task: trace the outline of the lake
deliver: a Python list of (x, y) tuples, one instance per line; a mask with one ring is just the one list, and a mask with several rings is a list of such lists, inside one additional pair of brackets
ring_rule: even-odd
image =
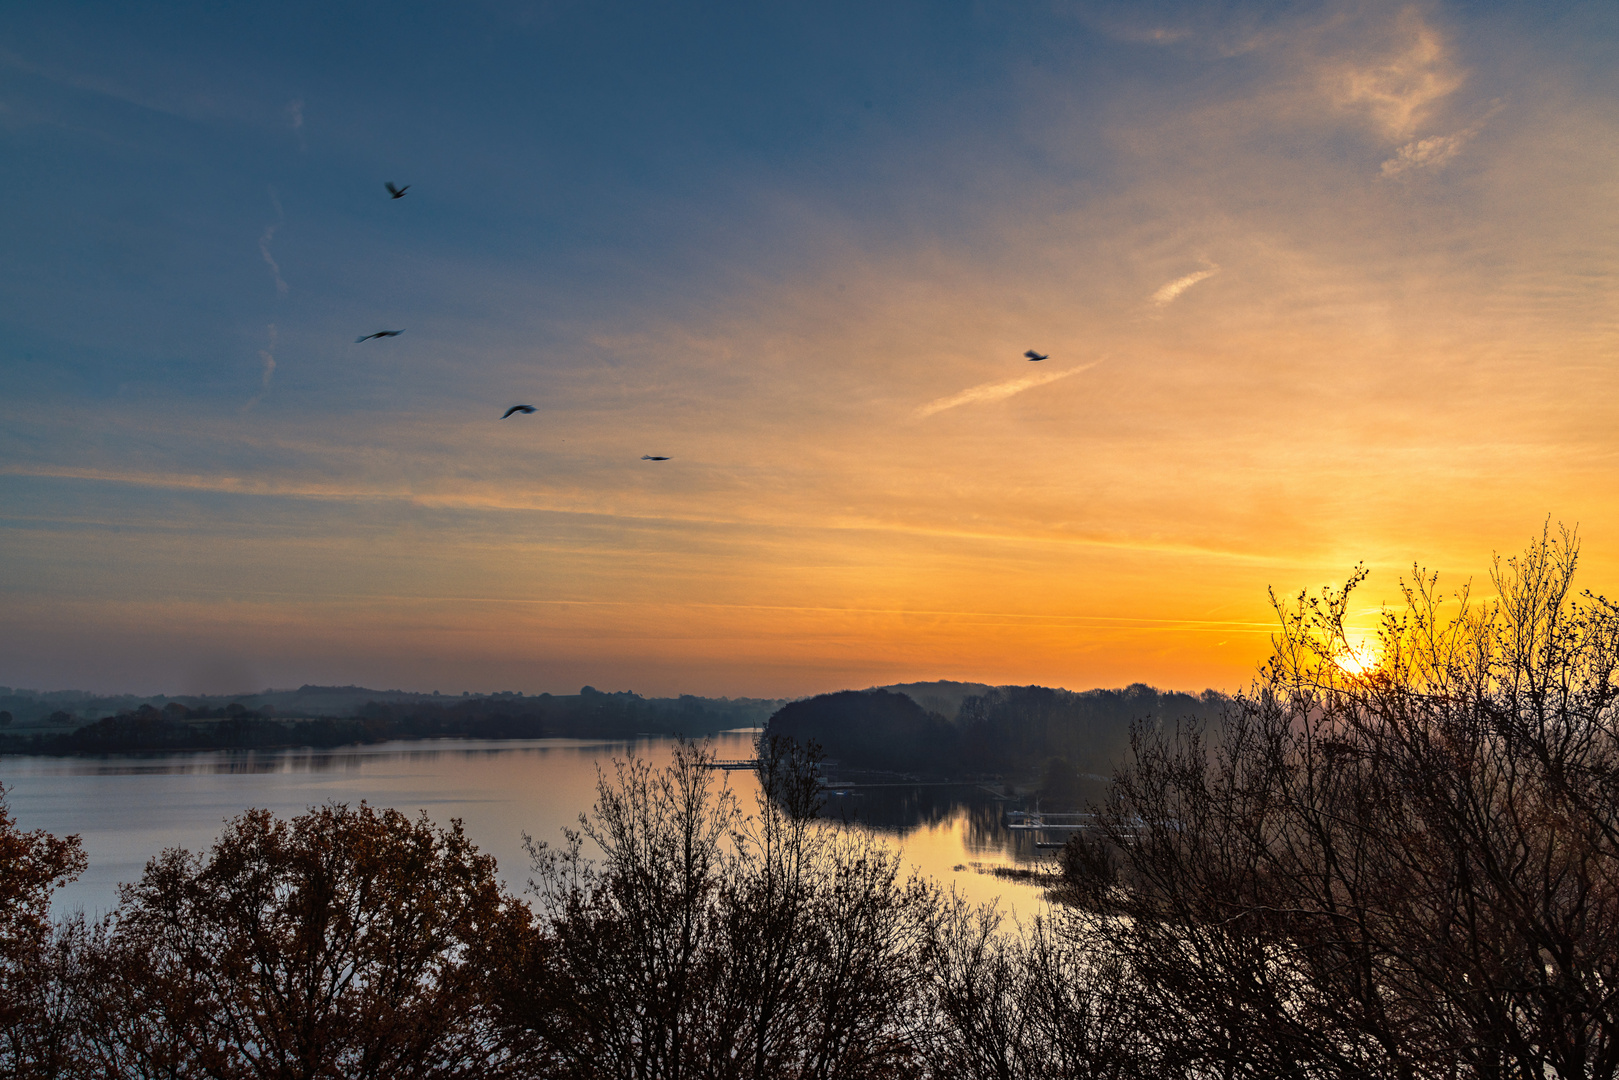
[[(597, 768), (634, 753), (659, 765), (668, 760), (674, 744), (669, 738), (650, 737), (627, 742), (550, 739), (498, 741), (409, 741), (321, 750), (228, 751), (87, 757), (0, 756), (0, 775), (10, 812), (21, 828), (80, 835), (90, 864), (85, 874), (57, 894), (56, 911), (104, 912), (115, 904), (118, 884), (137, 879), (147, 860), (169, 846), (204, 851), (217, 836), (223, 821), (255, 806), (289, 817), (326, 802), (367, 803), (415, 815), (423, 810), (437, 824), (461, 818), (472, 841), (496, 859), (507, 887), (521, 891), (529, 874), (522, 834), (554, 842), (594, 801)], [(976, 785), (836, 787), (828, 798), (826, 815), (895, 846), (913, 869), (979, 902), (993, 901), (1025, 917), (1043, 907), (1039, 888), (991, 874), (994, 867), (1029, 867), (1049, 862), (1049, 853), (1036, 851), (1029, 834), (1006, 829), (995, 794)], [(751, 758), (755, 730), (725, 732), (712, 739), (718, 758)], [(759, 787), (751, 770), (718, 773), (750, 810)]]

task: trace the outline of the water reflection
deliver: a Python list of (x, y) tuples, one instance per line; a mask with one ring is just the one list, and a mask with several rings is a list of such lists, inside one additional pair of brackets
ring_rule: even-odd
[[(386, 758), (413, 763), (438, 761), (445, 758), (466, 759), (573, 753), (595, 758), (637, 752), (638, 744), (661, 744), (669, 741), (659, 736), (616, 742), (556, 738), (537, 740), (416, 740), (334, 748), (243, 749), (120, 755), (84, 755), (65, 757), (20, 756), (0, 759), (0, 780), (8, 776), (215, 775), (357, 771)], [(742, 729), (716, 737), (728, 743), (742, 736), (744, 743), (752, 739), (753, 729)]]
[[(965, 849), (972, 854), (998, 856), (1024, 863), (1052, 858), (1053, 847), (1069, 835), (1060, 829), (1043, 832), (1009, 829), (1005, 812), (1025, 808), (1026, 801), (981, 784), (854, 784), (829, 788), (823, 816), (875, 832), (891, 834), (901, 838), (919, 828), (936, 828), (948, 823), (960, 828)], [(1106, 793), (1106, 785), (1088, 781), (1082, 794), (1085, 799), (1099, 802)]]
[[(0, 776), (12, 814), (23, 828), (81, 835), (91, 864), (86, 874), (58, 895), (57, 910), (103, 911), (115, 904), (118, 884), (137, 879), (146, 861), (170, 846), (202, 851), (212, 843), (224, 821), (254, 806), (289, 816), (326, 802), (370, 803), (412, 814), (423, 811), (440, 824), (460, 817), (473, 841), (496, 858), (507, 886), (520, 891), (528, 879), (522, 834), (551, 841), (593, 803), (597, 768), (633, 753), (661, 765), (672, 751), (672, 739), (650, 737), (616, 742), (571, 739), (404, 742), (326, 749), (250, 750), (65, 758), (0, 756)], [(823, 815), (900, 849), (913, 869), (980, 901), (997, 900), (1004, 909), (1031, 910), (1039, 905), (1039, 889), (984, 873), (996, 866), (1037, 866), (1053, 853), (1035, 848), (1035, 835), (1007, 829), (1003, 810), (1022, 805), (985, 786), (962, 785), (848, 785), (831, 789)], [(741, 730), (715, 736), (715, 750), (720, 758), (750, 757), (755, 731)], [(722, 774), (744, 807), (752, 807), (758, 788), (751, 771)]]

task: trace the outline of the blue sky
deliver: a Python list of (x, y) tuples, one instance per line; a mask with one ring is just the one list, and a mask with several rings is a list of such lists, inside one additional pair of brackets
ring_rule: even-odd
[[(0, 553), (0, 683), (163, 691), (343, 681), (423, 687), (791, 693), (929, 676), (1091, 685), (1143, 680), (1192, 689), (1239, 684), (1266, 647), (1266, 590), (1319, 585), (1366, 559), (1385, 593), (1415, 558), (1463, 578), (1555, 517), (1582, 524), (1595, 588), (1619, 566), (1615, 476), (1616, 30), (1612, 5), (1311, 4), (765, 5), (540, 4), (92, 5), (17, 4), (0, 34)], [(539, 412), (498, 421), (520, 400)]]

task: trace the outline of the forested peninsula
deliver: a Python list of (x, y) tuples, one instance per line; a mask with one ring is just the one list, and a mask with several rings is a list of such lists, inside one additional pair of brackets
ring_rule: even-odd
[(1079, 692), (1036, 686), (1003, 686), (942, 682), (833, 693), (786, 704), (770, 718), (766, 732), (818, 747), (830, 765), (844, 774), (859, 770), (888, 772), (920, 779), (1005, 779), (1038, 784), (1038, 790), (1059, 802), (1079, 802), (1076, 786), (1083, 779), (1105, 780), (1131, 748), (1132, 731), (1167, 732), (1179, 727), (1217, 726), (1232, 700), (1210, 689), (1199, 695), (1159, 690), (1143, 684)]

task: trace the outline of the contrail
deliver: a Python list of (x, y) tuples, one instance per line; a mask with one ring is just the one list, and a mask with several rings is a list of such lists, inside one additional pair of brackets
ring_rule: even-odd
[(1221, 268), (1211, 264), (1209, 269), (1192, 273), (1167, 283), (1154, 292), (1150, 299), (1157, 306), (1162, 307), (1167, 305), (1192, 286), (1218, 273)]
[(1093, 362), (1068, 369), (1053, 371), (1045, 371), (1001, 382), (983, 384), (969, 388), (953, 395), (935, 400), (917, 409), (916, 414), (918, 418), (924, 418), (945, 410), (962, 405), (1002, 400), (1034, 387), (1051, 383), (1094, 367), (1099, 361)]

